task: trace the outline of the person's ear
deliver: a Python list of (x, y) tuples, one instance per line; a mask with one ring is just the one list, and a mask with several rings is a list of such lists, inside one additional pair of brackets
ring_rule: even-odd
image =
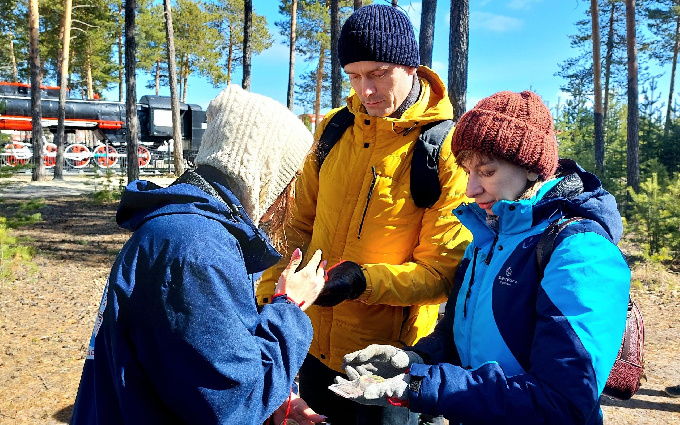
[(538, 174), (534, 172), (527, 172), (527, 179), (532, 182), (533, 182), (537, 181), (538, 177)]

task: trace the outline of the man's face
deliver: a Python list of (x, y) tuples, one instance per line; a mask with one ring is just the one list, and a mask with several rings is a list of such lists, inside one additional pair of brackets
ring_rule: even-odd
[(349, 77), (352, 86), (370, 116), (383, 117), (391, 115), (404, 101), (412, 89), (414, 76), (418, 68), (389, 63), (370, 61), (361, 61), (348, 64), (343, 68)]

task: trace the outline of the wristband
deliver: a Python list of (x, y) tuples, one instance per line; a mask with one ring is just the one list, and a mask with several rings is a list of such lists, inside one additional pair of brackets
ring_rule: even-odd
[(288, 295), (284, 293), (279, 293), (281, 294), (277, 294), (273, 295), (272, 300), (273, 300), (279, 297), (285, 297), (286, 301), (287, 302), (295, 305), (299, 307), (301, 307), (305, 304), (305, 300), (300, 303), (298, 303), (292, 299)]

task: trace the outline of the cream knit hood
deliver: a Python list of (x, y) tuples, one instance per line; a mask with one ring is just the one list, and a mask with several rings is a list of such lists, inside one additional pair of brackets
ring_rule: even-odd
[(211, 101), (207, 109), (207, 128), (202, 140), (196, 159), (196, 164), (213, 166), (224, 173), (233, 187), (229, 187), (239, 199), (250, 218), (257, 226), (260, 219), (293, 178), (312, 145), (313, 136), (297, 116), (280, 103), (268, 97), (246, 91), (236, 85), (230, 85)]

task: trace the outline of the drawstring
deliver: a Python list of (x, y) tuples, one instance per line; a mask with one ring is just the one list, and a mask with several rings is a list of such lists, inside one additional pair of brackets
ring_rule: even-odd
[(282, 425), (287, 425), (288, 415), (289, 417), (291, 403), (292, 399), (292, 388), (288, 398), (287, 404), (286, 413), (283, 420)]
[[(289, 416), (293, 392), (291, 388), (291, 390), (289, 396), (287, 400), (286, 415), (285, 413), (284, 419), (280, 425), (286, 425)], [(270, 425), (271, 419), (271, 415), (267, 420), (266, 425)]]
[(474, 250), (474, 255), (473, 255), (471, 275), (470, 282), (466, 294), (464, 302), (464, 318), (467, 317), (467, 310), (468, 300), (470, 299), (472, 287), (474, 283), (475, 275), (475, 271), (477, 259), (477, 254), (481, 248), (476, 247)]

